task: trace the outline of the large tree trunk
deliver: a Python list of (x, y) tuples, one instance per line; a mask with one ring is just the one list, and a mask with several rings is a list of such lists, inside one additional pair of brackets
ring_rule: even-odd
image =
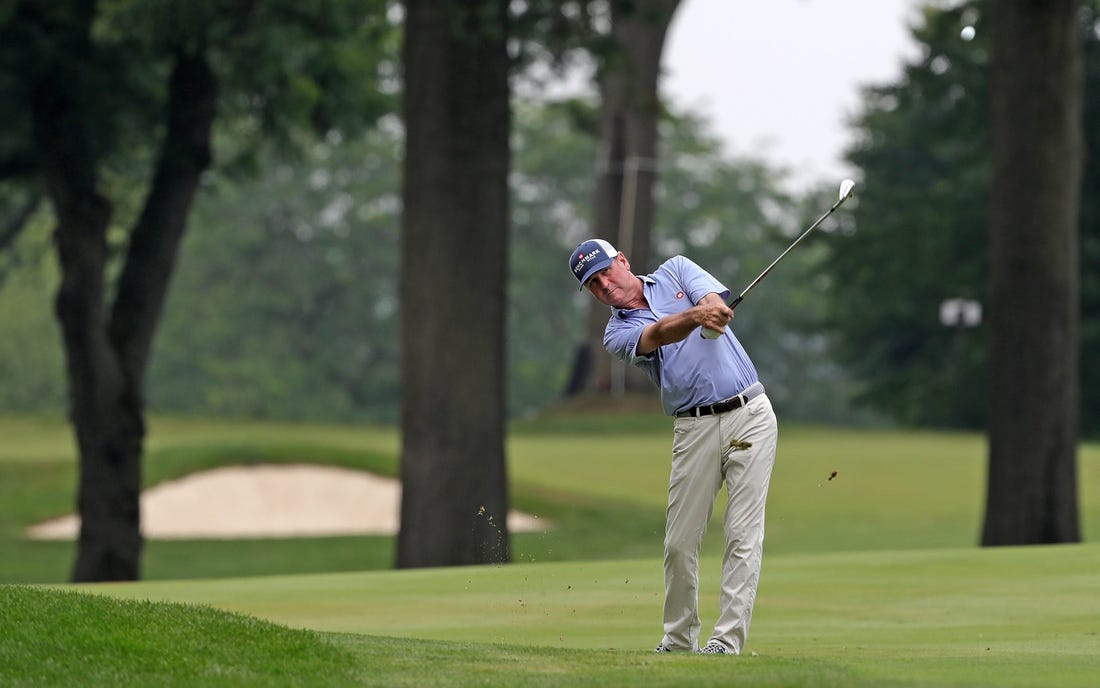
[(402, 315), (402, 501), (396, 565), (403, 567), (472, 564), (509, 560), (507, 520), (508, 499), (504, 446), (506, 412), (504, 391), (510, 113), (507, 0), (410, 0), (406, 4), (404, 56), (406, 147), (403, 200)]
[(1078, 350), (1079, 298), (1078, 225), (1083, 143), (1082, 45), (1078, 0), (1023, 1), (1005, 0), (995, 4), (992, 86), (993, 175), (991, 221), (991, 312), (989, 469), (983, 545), (1005, 545), (1080, 541), (1076, 483), (1079, 399)]
[(106, 311), (107, 232), (111, 213), (110, 203), (97, 192), (97, 161), (83, 135), (82, 104), (70, 95), (76, 91), (58, 69), (57, 80), (41, 81), (34, 95), (37, 143), (44, 152), (41, 165), (57, 218), (55, 237), (62, 279), (55, 303), (66, 355), (71, 415), (80, 455), (80, 474), (77, 498), (81, 527), (72, 578), (74, 582), (139, 579), (142, 544), (139, 503), (144, 432), (143, 381), (148, 355), (191, 204), (201, 175), (210, 162), (210, 138), (216, 95), (213, 74), (203, 59), (179, 58), (171, 78), (165, 137), (150, 192), (140, 219), (131, 234), (127, 258), (117, 286), (116, 300), (109, 316)]
[[(654, 212), (653, 188), (657, 172), (657, 130), (661, 109), (658, 87), (662, 53), (667, 31), (680, 0), (615, 0), (611, 5), (611, 48), (603, 63), (599, 77), (600, 106), (598, 155), (596, 170), (594, 207), (596, 232), (626, 254), (636, 273), (652, 271), (651, 249)], [(649, 389), (653, 386), (639, 371), (618, 367), (603, 350), (602, 338), (608, 315), (606, 306), (593, 302), (589, 311), (586, 347), (596, 355), (588, 357), (595, 363), (585, 387), (590, 391), (603, 392), (637, 388)]]

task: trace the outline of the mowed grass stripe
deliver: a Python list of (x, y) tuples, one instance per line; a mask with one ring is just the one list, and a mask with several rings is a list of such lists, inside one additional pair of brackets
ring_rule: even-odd
[[(824, 671), (840, 685), (904, 685), (1093, 686), (1100, 670), (1100, 545), (899, 551), (767, 556), (748, 651), (734, 666), (754, 660), (769, 668), (747, 685), (798, 685), (805, 672)], [(374, 636), (406, 638), (405, 649), (417, 651), (440, 642), (493, 647), (518, 647), (520, 652), (566, 650), (559, 672), (573, 677), (568, 651), (646, 657), (660, 636), (661, 578), (657, 559), (533, 564), (231, 580), (121, 584), (83, 588), (114, 597), (208, 604), (295, 627), (359, 635), (366, 647)], [(714, 620), (717, 604), (718, 559), (704, 559), (701, 601), (704, 629)], [(466, 681), (443, 685), (478, 685), (470, 675)]]

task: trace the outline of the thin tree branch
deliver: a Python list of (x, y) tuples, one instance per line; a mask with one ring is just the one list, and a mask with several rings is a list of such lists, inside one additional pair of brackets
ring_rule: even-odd
[(124, 367), (133, 382), (140, 381), (174, 267), (179, 245), (185, 232), (190, 208), (202, 174), (211, 163), (211, 132), (216, 113), (217, 87), (216, 78), (205, 57), (180, 55), (173, 70), (166, 112), (166, 133), (160, 150), (152, 184), (141, 215), (131, 233), (128, 251), (111, 314), (110, 331), (112, 342), (122, 358)]

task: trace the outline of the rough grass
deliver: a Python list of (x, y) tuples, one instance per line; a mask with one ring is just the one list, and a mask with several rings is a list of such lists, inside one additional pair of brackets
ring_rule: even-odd
[(322, 676), (326, 685), (355, 685), (357, 668), (347, 652), (310, 631), (289, 629), (257, 618), (199, 606), (115, 599), (72, 592), (0, 585), (0, 607), (4, 621), (0, 628), (0, 685), (13, 686), (316, 686)]

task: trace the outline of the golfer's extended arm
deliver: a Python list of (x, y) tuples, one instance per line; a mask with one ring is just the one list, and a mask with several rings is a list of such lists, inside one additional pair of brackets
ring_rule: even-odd
[(681, 341), (699, 327), (704, 326), (714, 329), (724, 328), (732, 318), (733, 313), (718, 294), (710, 293), (705, 296), (693, 307), (684, 311), (664, 317), (646, 327), (643, 331), (637, 346), (637, 354), (645, 355), (664, 345)]

